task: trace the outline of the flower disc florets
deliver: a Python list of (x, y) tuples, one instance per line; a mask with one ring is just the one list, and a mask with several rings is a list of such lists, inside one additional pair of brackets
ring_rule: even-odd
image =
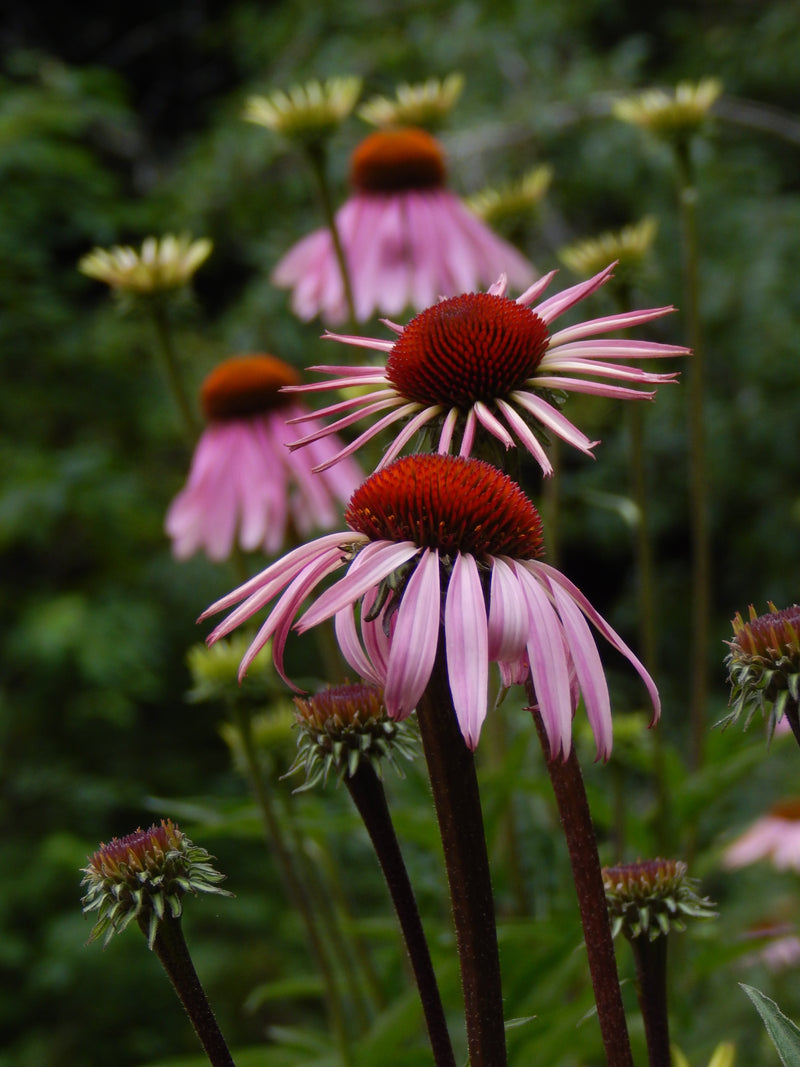
[(512, 300), (487, 293), (472, 293), (444, 300), (422, 312), (409, 322), (395, 343), (386, 363), (386, 378), (404, 397), (422, 404), (438, 404), (467, 410), (476, 402), (490, 403), (498, 396), (505, 396), (532, 376), (544, 356), (549, 339), (548, 328), (534, 312)]
[(210, 865), (211, 856), (205, 849), (192, 843), (171, 820), (166, 819), (144, 831), (140, 828), (134, 833), (101, 845), (89, 860), (82, 883), (88, 889), (82, 900), (84, 912), (98, 911), (98, 918), (89, 938), (90, 943), (105, 932), (105, 942), (135, 919), (147, 936), (149, 948), (153, 947), (160, 921), (167, 915), (178, 919), (182, 913), (182, 898), (187, 893), (205, 892), (230, 896), (217, 885), (226, 878)]
[(203, 382), (201, 389), (201, 403), (206, 420), (219, 420), (238, 419), (287, 405), (287, 397), (279, 392), (283, 387), (298, 384), (299, 375), (291, 366), (270, 355), (255, 354), (230, 358), (215, 367)]
[(644, 937), (651, 941), (666, 934), (672, 929), (684, 931), (686, 917), (709, 918), (715, 917), (712, 901), (699, 897), (696, 891), (698, 881), (686, 877), (687, 865), (682, 861), (655, 859), (612, 867), (603, 868), (602, 875), (614, 937), (621, 931), (629, 939)]
[(439, 142), (423, 129), (411, 127), (375, 131), (356, 147), (351, 158), (350, 180), (355, 189), (370, 193), (387, 193), (418, 189), (438, 188), (444, 185), (446, 174), (444, 154)]
[(322, 690), (312, 697), (294, 697), (296, 725), (300, 728), (297, 757), (288, 774), (303, 768), (307, 779), (301, 789), (309, 789), (321, 781), (325, 784), (332, 771), (340, 779), (354, 776), (363, 760), (369, 761), (380, 774), (380, 762), (386, 758), (402, 778), (402, 771), (395, 758), (399, 755), (411, 759), (416, 751), (414, 734), (409, 722), (396, 722), (387, 716), (382, 690), (375, 686), (363, 683), (342, 685)]
[(479, 560), (489, 556), (508, 556), (518, 559), (535, 559), (543, 554), (541, 521), (537, 510), (515, 483), (503, 473), (486, 462), (439, 454), (423, 454), (405, 457), (370, 476), (353, 494), (345, 514), (346, 521), (351, 528), (375, 541), (412, 541), (421, 547), (434, 548), (446, 555), (468, 553)]
[(725, 726), (744, 713), (746, 727), (757, 710), (768, 716), (769, 736), (786, 710), (796, 709), (800, 699), (800, 604), (779, 611), (771, 602), (769, 613), (757, 617), (754, 606), (749, 607), (749, 619), (746, 623), (739, 612), (732, 621), (734, 636), (728, 644), (730, 651), (725, 660), (732, 688), (730, 701), (731, 711), (724, 721)]

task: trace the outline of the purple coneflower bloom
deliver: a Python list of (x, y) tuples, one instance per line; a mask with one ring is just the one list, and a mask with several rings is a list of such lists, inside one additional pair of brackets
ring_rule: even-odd
[[(354, 492), (344, 516), (349, 528), (298, 548), (210, 607), (202, 618), (239, 604), (208, 638), (213, 643), (281, 595), (241, 662), (240, 677), (264, 645), (273, 638), (273, 659), (284, 680), (283, 652), (291, 627), (302, 633), (332, 616), (344, 658), (364, 679), (383, 687), (388, 716), (400, 721), (412, 712), (430, 680), (442, 632), (450, 687), (460, 728), (468, 747), (475, 749), (487, 711), (488, 663), (518, 665), (527, 658), (553, 756), (570, 752), (572, 718), (582, 694), (601, 758), (609, 757), (612, 735), (609, 692), (598, 652), (586, 619), (630, 661), (645, 682), (657, 718), (660, 704), (654, 683), (638, 659), (567, 577), (538, 559), (542, 553), (541, 522), (537, 510), (511, 478), (482, 460), (432, 454), (406, 456), (371, 476)], [(304, 601), (327, 576), (347, 565), (347, 572), (295, 620)]]
[(316, 528), (329, 528), (339, 521), (342, 507), (363, 476), (355, 460), (343, 468), (314, 474), (311, 467), (324, 463), (341, 450), (341, 442), (317, 442), (323, 448), (315, 455), (290, 452), (287, 446), (294, 434), (287, 421), (308, 415), (308, 409), (281, 392), (282, 387), (299, 381), (294, 369), (272, 356), (252, 355), (231, 358), (218, 365), (204, 381), (201, 392), (202, 407), (208, 423), (196, 447), (186, 485), (170, 504), (164, 524), (176, 557), (183, 560), (202, 548), (211, 560), (226, 560), (236, 541), (245, 550), (262, 550), (272, 555), (281, 548), (291, 526), (301, 536)]
[(551, 334), (549, 324), (610, 279), (614, 263), (595, 276), (530, 307), (548, 285), (555, 272), (542, 278), (515, 300), (505, 297), (507, 280), (504, 276), (486, 293), (470, 293), (443, 300), (420, 313), (404, 327), (386, 322), (399, 336), (394, 341), (326, 333), (327, 338), (387, 353), (384, 367), (315, 366), (309, 369), (330, 375), (330, 381), (293, 387), (291, 391), (317, 391), (356, 386), (377, 388), (312, 413), (310, 419), (342, 415), (337, 421), (295, 442), (295, 448), (312, 443), (367, 416), (387, 412), (337, 455), (346, 457), (390, 425), (405, 420), (405, 425), (385, 454), (381, 466), (392, 461), (421, 428), (431, 427), (438, 436), (437, 451), (447, 453), (460, 433), (460, 455), (470, 455), (480, 429), (509, 449), (519, 441), (538, 462), (546, 476), (553, 468), (536, 433), (538, 426), (588, 454), (596, 444), (575, 427), (552, 402), (551, 391), (576, 392), (623, 399), (651, 399), (655, 394), (611, 383), (607, 379), (639, 384), (670, 382), (677, 375), (654, 373), (608, 361), (685, 355), (690, 351), (685, 347), (628, 339), (597, 337), (656, 319), (674, 310), (670, 307), (633, 311), (583, 322)]
[[(399, 315), (405, 308), (422, 309), (439, 298), (489, 284), (504, 270), (519, 288), (528, 285), (537, 274), (531, 264), (511, 245), (496, 235), (445, 186), (446, 170), (443, 152), (438, 142), (423, 129), (403, 128), (373, 132), (357, 147), (352, 156), (350, 180), (354, 191), (336, 214), (336, 224), (348, 268), (357, 321), (366, 321), (376, 310), (386, 315)], [(330, 324), (342, 323), (349, 317), (344, 287), (330, 231), (326, 228), (314, 231), (295, 245), (276, 266), (271, 280), (278, 286), (293, 289), (292, 308), (301, 319), (308, 320), (319, 314)]]
[(764, 859), (770, 860), (776, 869), (800, 871), (800, 800), (795, 799), (774, 804), (769, 812), (756, 820), (747, 831), (733, 842), (724, 852), (724, 864), (730, 868), (739, 868)]

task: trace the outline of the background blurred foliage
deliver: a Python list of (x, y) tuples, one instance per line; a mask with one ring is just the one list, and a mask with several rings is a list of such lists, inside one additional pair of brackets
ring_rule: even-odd
[[(219, 736), (220, 707), (187, 703), (186, 651), (199, 635), (193, 619), (235, 576), (198, 559), (175, 566), (162, 532), (163, 512), (184, 478), (188, 457), (153, 354), (146, 322), (120, 315), (105, 291), (78, 274), (74, 264), (89, 248), (170, 230), (211, 236), (216, 246), (177, 325), (187, 376), (195, 385), (215, 361), (234, 352), (268, 349), (303, 367), (319, 353), (318, 326), (295, 323), (267, 273), (290, 243), (318, 222), (311, 182), (296, 154), (239, 118), (246, 94), (336, 74), (361, 74), (368, 94), (457, 69), (468, 75), (465, 93), (445, 134), (454, 188), (466, 193), (550, 161), (556, 178), (541, 217), (525, 231), (526, 250), (543, 271), (555, 264), (555, 249), (569, 241), (655, 212), (661, 220), (654, 267), (644, 280), (638, 303), (681, 303), (670, 157), (607, 115), (614, 92), (716, 74), (726, 85), (725, 114), (698, 152), (715, 574), (713, 723), (724, 709), (723, 641), (734, 610), (797, 599), (798, 479), (799, 188), (800, 6), (795, 0), (641, 4), (621, 0), (276, 2), (209, 4), (188, 0), (172, 11), (150, 3), (83, 14), (36, 4), (15, 7), (0, 36), (0, 360), (0, 545), (3, 561), (0, 655), (0, 924), (0, 1067), (120, 1064), (196, 1055), (194, 1039), (155, 961), (133, 934), (115, 940), (106, 953), (82, 945), (90, 929), (78, 912), (78, 869), (98, 842), (169, 813), (217, 855), (236, 899), (189, 908), (188, 937), (225, 1029), (247, 1063), (331, 1062), (314, 974), (243, 785)], [(744, 927), (767, 916), (796, 914), (797, 879), (756, 870), (722, 877), (718, 852), (726, 837), (794, 787), (797, 751), (781, 740), (766, 757), (758, 732), (712, 734), (705, 773), (689, 776), (684, 762), (689, 610), (684, 395), (665, 387), (646, 418), (659, 580), (662, 691), (675, 850), (693, 839), (695, 870), (720, 906), (722, 919), (675, 944), (675, 1038), (698, 1064), (722, 1037), (739, 1040), (741, 1063), (754, 1062), (763, 1039), (733, 985), (734, 973), (774, 995), (789, 1014), (800, 1014), (796, 982), (757, 970), (732, 971)], [(541, 763), (524, 714), (507, 706), (480, 749), (510, 1014), (538, 1018), (509, 1032), (514, 1063), (597, 1063), (594, 1024), (577, 1025), (590, 1006), (569, 879)], [(379, 876), (343, 789), (290, 802), (308, 845), (347, 865), (346, 914), (337, 920), (370, 942), (385, 1003), (358, 1062), (425, 1063), (419, 1018)], [(626, 441), (618, 404), (585, 404), (580, 425), (604, 442), (596, 463), (564, 456), (562, 567), (627, 634), (635, 630), (631, 531), (603, 494), (626, 494)], [(421, 768), (388, 787), (457, 1024), (457, 986), (436, 841)], [(649, 739), (618, 742), (611, 765), (586, 772), (598, 823), (611, 842), (616, 789), (638, 801), (627, 827), (628, 859), (653, 852)], [(348, 151), (364, 132), (353, 119), (333, 145), (332, 169), (343, 190)], [(508, 849), (509, 817), (523, 846), (516, 856)], [(635, 1039), (642, 1048), (631, 987), (626, 987)], [(664, 326), (664, 338), (683, 339), (678, 317)], [(285, 1026), (268, 1057), (260, 1043)]]

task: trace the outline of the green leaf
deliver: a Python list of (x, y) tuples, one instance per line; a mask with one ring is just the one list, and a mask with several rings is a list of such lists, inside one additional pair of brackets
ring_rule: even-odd
[(750, 999), (761, 1017), (769, 1036), (776, 1048), (783, 1064), (787, 1067), (800, 1067), (800, 1028), (782, 1013), (775, 1002), (753, 987), (740, 983), (740, 986)]

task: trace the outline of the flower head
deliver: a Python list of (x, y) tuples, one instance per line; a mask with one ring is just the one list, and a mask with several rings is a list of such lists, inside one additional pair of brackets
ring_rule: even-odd
[(730, 868), (739, 868), (764, 859), (770, 860), (776, 869), (800, 872), (800, 799), (794, 798), (776, 804), (764, 815), (759, 818), (725, 850), (724, 864)]
[(186, 284), (211, 253), (212, 243), (207, 239), (194, 240), (187, 234), (179, 236), (169, 234), (161, 238), (149, 237), (144, 240), (140, 252), (129, 246), (115, 246), (110, 249), (95, 248), (80, 260), (78, 268), (85, 275), (106, 283), (113, 289), (127, 294), (150, 295), (180, 288)]
[(612, 927), (613, 937), (622, 931), (628, 939), (645, 938), (651, 941), (665, 935), (672, 929), (684, 931), (686, 917), (703, 918), (716, 917), (711, 900), (697, 896), (697, 880), (686, 877), (687, 867), (683, 861), (655, 859), (612, 867), (603, 868), (602, 874)]
[(105, 944), (135, 918), (148, 939), (148, 945), (152, 949), (160, 921), (167, 915), (178, 919), (182, 913), (182, 899), (189, 892), (196, 894), (202, 892), (228, 896), (232, 895), (218, 886), (226, 878), (210, 864), (212, 858), (205, 849), (192, 843), (171, 820), (166, 819), (144, 831), (140, 828), (134, 833), (102, 845), (90, 858), (81, 884), (87, 888), (82, 901), (84, 913), (95, 911), (99, 914), (88, 941), (93, 941), (105, 932)]
[(306, 780), (301, 789), (309, 789), (321, 781), (325, 783), (332, 771), (339, 780), (353, 776), (363, 761), (369, 761), (380, 774), (382, 760), (387, 759), (402, 777), (402, 770), (395, 757), (412, 758), (416, 750), (415, 736), (407, 722), (396, 722), (387, 716), (382, 691), (374, 685), (361, 683), (340, 685), (322, 690), (310, 697), (295, 697), (295, 723), (299, 730), (297, 757), (288, 774), (300, 769), (305, 770)]
[(322, 441), (316, 457), (293, 454), (287, 447), (294, 433), (287, 421), (308, 416), (308, 410), (280, 391), (283, 386), (299, 381), (294, 369), (270, 355), (248, 355), (225, 360), (206, 377), (201, 390), (201, 402), (207, 425), (197, 445), (186, 485), (171, 503), (164, 523), (176, 557), (182, 560), (202, 548), (212, 561), (228, 558), (236, 541), (244, 549), (276, 553), (286, 538), (290, 525), (303, 536), (316, 527), (330, 527), (337, 521), (341, 507), (362, 477), (357, 464), (319, 476), (310, 469), (325, 462), (340, 449)]
[[(240, 676), (271, 637), (274, 663), (284, 679), (283, 652), (291, 627), (301, 633), (334, 616), (338, 641), (346, 661), (363, 678), (383, 688), (388, 716), (401, 721), (413, 711), (431, 676), (439, 642), (442, 638), (455, 711), (467, 746), (476, 747), (487, 711), (488, 662), (519, 666), (527, 658), (553, 755), (570, 752), (572, 718), (582, 694), (601, 758), (610, 755), (612, 733), (609, 694), (599, 655), (586, 619), (629, 660), (645, 682), (657, 717), (660, 707), (654, 682), (634, 655), (568, 578), (542, 561), (541, 521), (535, 507), (509, 477), (483, 461), (435, 454), (406, 456), (372, 475), (354, 493), (344, 516), (349, 527), (297, 549), (210, 607), (202, 617), (239, 605), (209, 636), (212, 643), (279, 597), (242, 661)], [(301, 606), (326, 577), (346, 565), (348, 571), (295, 620)]]
[(548, 285), (555, 272), (546, 276), (515, 300), (506, 297), (506, 281), (504, 277), (486, 293), (469, 293), (440, 301), (419, 314), (404, 327), (386, 323), (398, 335), (395, 341), (327, 334), (330, 339), (387, 353), (384, 367), (315, 366), (310, 369), (329, 375), (327, 382), (299, 387), (299, 391), (332, 390), (359, 384), (375, 389), (314, 412), (313, 419), (349, 412), (334, 423), (302, 438), (293, 447), (305, 446), (368, 415), (388, 411), (337, 456), (345, 457), (395, 422), (406, 423), (384, 456), (381, 467), (395, 458), (420, 429), (432, 428), (438, 436), (437, 450), (448, 453), (454, 438), (460, 435), (459, 454), (471, 455), (479, 430), (508, 448), (521, 442), (548, 476), (554, 470), (534, 429), (549, 431), (587, 454), (596, 445), (578, 429), (553, 404), (553, 391), (574, 392), (629, 399), (651, 399), (655, 394), (609, 383), (607, 379), (639, 384), (673, 381), (675, 374), (656, 374), (611, 361), (688, 354), (685, 347), (617, 338), (601, 339), (597, 336), (657, 319), (675, 309), (666, 307), (612, 315), (551, 332), (551, 322), (609, 280), (613, 264), (594, 277), (530, 307)]
[[(374, 131), (352, 153), (350, 180), (354, 192), (336, 214), (336, 224), (348, 269), (358, 322), (371, 318), (375, 310), (394, 316), (408, 307), (421, 310), (444, 294), (449, 295), (490, 283), (504, 270), (515, 285), (525, 286), (536, 276), (532, 266), (516, 249), (493, 233), (445, 186), (446, 165), (442, 146), (426, 131), (415, 126)], [(308, 320), (319, 314), (329, 324), (344, 322), (348, 313), (344, 286), (330, 231), (324, 227), (306, 236), (281, 259), (273, 273), (274, 284), (293, 290), (292, 308), (301, 319)]]
[(583, 276), (594, 274), (610, 261), (616, 261), (620, 270), (627, 270), (639, 268), (650, 249), (658, 229), (657, 219), (652, 216), (647, 216), (638, 223), (626, 226), (619, 231), (610, 231), (563, 248), (559, 252), (559, 259), (575, 274)]
[(612, 112), (615, 117), (628, 123), (642, 127), (657, 135), (668, 139), (683, 138), (697, 130), (706, 119), (711, 108), (722, 92), (722, 83), (716, 78), (705, 78), (696, 83), (686, 81), (679, 83), (673, 92), (657, 89), (648, 90), (636, 95), (619, 99), (613, 103)]
[[(489, 187), (469, 197), (466, 202), (468, 207), (488, 224), (495, 225), (508, 219), (515, 219), (529, 214), (538, 207), (547, 193), (552, 181), (553, 169), (548, 165), (542, 165), (532, 169), (517, 181), (498, 187)], [(609, 262), (612, 257), (606, 257), (604, 264)]]
[(359, 117), (377, 127), (406, 126), (419, 126), (431, 129), (439, 126), (453, 108), (463, 90), (464, 78), (460, 73), (452, 73), (443, 79), (431, 78), (420, 84), (402, 84), (397, 87), (395, 99), (379, 96), (373, 97), (358, 109)]
[(779, 611), (771, 602), (768, 613), (758, 616), (753, 606), (749, 607), (749, 619), (746, 623), (738, 612), (732, 621), (734, 636), (727, 644), (730, 650), (725, 660), (731, 685), (730, 713), (723, 721), (726, 725), (744, 714), (746, 727), (755, 712), (760, 710), (768, 720), (768, 730), (770, 737), (784, 712), (796, 710), (800, 697), (800, 604)]
[(339, 127), (351, 112), (360, 94), (362, 82), (359, 77), (333, 77), (322, 83), (314, 80), (300, 86), (295, 86), (287, 92), (275, 91), (267, 96), (255, 95), (248, 98), (243, 115), (245, 120), (265, 127), (286, 137), (306, 145), (319, 143)]

